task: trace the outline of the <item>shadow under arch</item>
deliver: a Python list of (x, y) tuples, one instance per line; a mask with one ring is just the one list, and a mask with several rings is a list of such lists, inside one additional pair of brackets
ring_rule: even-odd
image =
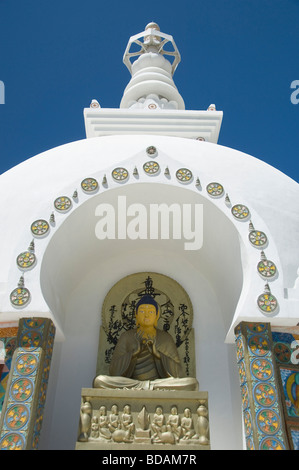
[[(60, 322), (64, 329), (65, 315), (69, 301), (75, 296), (78, 285), (89, 279), (86, 289), (86, 304), (93, 295), (98, 300), (99, 310), (106, 293), (119, 279), (134, 272), (153, 271), (168, 275), (179, 282), (186, 290), (192, 299), (197, 283), (203, 277), (210, 286), (217, 299), (221, 313), (220, 321), (223, 322), (225, 330), (229, 329), (242, 291), (243, 279), (246, 274), (246, 251), (242, 247), (242, 239), (235, 225), (229, 216), (230, 212), (223, 202), (223, 211), (217, 203), (192, 188), (151, 182), (151, 183), (133, 183), (106, 190), (91, 197), (72, 210), (53, 234), (44, 252), (40, 273), (40, 282), (43, 295), (53, 314)], [(183, 244), (187, 240), (171, 238), (171, 231), (168, 239), (153, 239), (149, 236), (145, 239), (117, 238), (117, 229), (115, 239), (99, 239), (95, 230), (100, 217), (96, 215), (99, 205), (105, 204), (117, 209), (119, 196), (126, 197), (126, 209), (137, 203), (147, 209), (152, 204), (165, 204), (169, 206), (176, 203), (182, 207), (189, 205), (191, 212), (195, 204), (202, 205), (203, 209), (202, 229), (203, 239), (202, 247), (197, 250), (185, 250)], [(198, 273), (198, 279), (193, 279)], [(98, 310), (95, 315), (100, 315)]]

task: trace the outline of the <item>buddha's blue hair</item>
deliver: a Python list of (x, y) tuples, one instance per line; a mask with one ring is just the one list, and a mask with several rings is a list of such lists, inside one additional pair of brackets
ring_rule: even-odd
[(158, 312), (158, 305), (156, 301), (155, 301), (153, 297), (147, 294), (146, 294), (137, 302), (136, 307), (136, 313), (140, 305), (147, 304), (155, 306), (156, 310), (156, 315)]

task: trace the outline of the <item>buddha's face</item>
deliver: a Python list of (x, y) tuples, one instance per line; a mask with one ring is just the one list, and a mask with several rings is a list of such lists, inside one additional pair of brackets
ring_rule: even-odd
[(155, 306), (150, 304), (143, 304), (138, 307), (138, 308), (136, 316), (136, 322), (141, 328), (146, 327), (151, 327), (156, 326), (158, 319), (158, 314), (157, 314)]

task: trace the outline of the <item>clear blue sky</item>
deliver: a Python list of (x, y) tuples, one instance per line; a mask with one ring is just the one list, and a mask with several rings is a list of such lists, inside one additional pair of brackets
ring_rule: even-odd
[(138, 1), (60, 0), (0, 0), (0, 79), (5, 85), (5, 104), (0, 104), (0, 173), (39, 153), (62, 144), (85, 138), (83, 108), (89, 106), (91, 99), (96, 98), (104, 108), (118, 107), (125, 87), (131, 76), (121, 60), (129, 37), (142, 31), (148, 22), (155, 21), (160, 25), (161, 31), (172, 34), (183, 59), (173, 77), (184, 100), (187, 109), (205, 109), (212, 103), (225, 114), (218, 144), (241, 150), (267, 162), (299, 182), (298, 146), (299, 130), (299, 104), (295, 105), (291, 103), (291, 83), (299, 78), (299, 0), (153, 0), (149, 2)]

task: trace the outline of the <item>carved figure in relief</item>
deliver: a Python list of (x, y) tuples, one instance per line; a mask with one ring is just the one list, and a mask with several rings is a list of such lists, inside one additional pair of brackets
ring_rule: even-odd
[(158, 406), (154, 415), (153, 420), (151, 427), (153, 433), (152, 438), (152, 443), (160, 443), (175, 444), (175, 436), (172, 432), (167, 430), (167, 427), (165, 423), (165, 418), (163, 412), (162, 407)]
[(99, 436), (99, 427), (98, 418), (95, 416), (93, 416), (91, 422), (91, 430), (90, 437), (93, 438), (98, 438)]
[(198, 383), (195, 378), (186, 377), (182, 377), (180, 360), (176, 346), (170, 334), (157, 328), (157, 324), (159, 317), (159, 308), (157, 302), (149, 295), (145, 295), (139, 301), (136, 306), (136, 322), (137, 328), (124, 332), (120, 337), (116, 346), (110, 365), (109, 376), (102, 375), (95, 377), (93, 386), (96, 388), (111, 388), (153, 390), (157, 389), (161, 390), (198, 390)]
[(181, 435), (180, 416), (178, 415), (178, 411), (176, 406), (171, 407), (171, 413), (168, 418), (167, 423), (167, 429), (168, 431), (173, 433), (176, 439), (176, 441), (178, 441)]
[(153, 439), (155, 439), (157, 437), (158, 433), (165, 429), (165, 418), (163, 412), (162, 407), (158, 406), (156, 409), (151, 426), (151, 428), (153, 432)]
[(205, 445), (209, 444), (209, 422), (207, 416), (208, 418), (208, 409), (202, 403), (197, 409), (198, 419), (197, 417), (196, 430), (196, 434), (195, 438), (199, 439), (200, 444)]
[(88, 441), (89, 433), (90, 432), (91, 420), (92, 409), (91, 404), (87, 401), (86, 401), (82, 403), (80, 411), (80, 435), (78, 439), (79, 441), (83, 442)]
[[(110, 413), (108, 421), (104, 420), (102, 421), (103, 427), (101, 427), (101, 437), (105, 437), (107, 439), (111, 438), (115, 442), (132, 442), (132, 436), (131, 438), (132, 430), (132, 425), (134, 426), (132, 419), (130, 415), (130, 410), (126, 409), (125, 418), (120, 418), (118, 408), (118, 407), (115, 403), (111, 408), (111, 413)], [(106, 424), (108, 424), (108, 429), (106, 428)], [(102, 414), (102, 419), (104, 416)]]
[(111, 433), (113, 433), (115, 430), (120, 428), (120, 422), (118, 410), (118, 406), (117, 405), (113, 405), (111, 408), (111, 412), (109, 416), (109, 420), (108, 427)]
[(182, 435), (183, 435), (182, 439), (185, 440), (191, 439), (195, 434), (195, 433), (192, 416), (191, 411), (188, 407), (184, 411), (184, 415), (181, 422)]
[(101, 406), (99, 412), (99, 437), (106, 439), (110, 439), (111, 437), (111, 433), (109, 429), (109, 419), (107, 415), (106, 407), (105, 406)]
[(129, 431), (129, 436), (133, 435), (134, 434), (135, 426), (133, 422), (132, 414), (131, 413), (131, 409), (129, 405), (126, 405), (124, 408), (121, 420), (121, 426), (123, 430), (128, 431)]

